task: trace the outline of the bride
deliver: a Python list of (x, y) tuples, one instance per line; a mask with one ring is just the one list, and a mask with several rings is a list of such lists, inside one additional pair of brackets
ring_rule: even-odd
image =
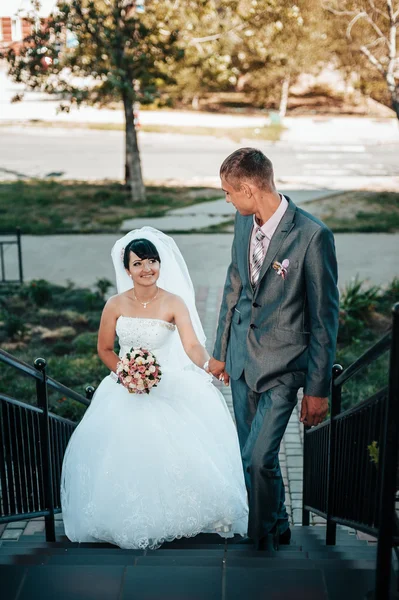
[[(63, 461), (61, 488), (62, 511), (66, 534), (72, 542), (109, 542), (128, 549), (156, 549), (165, 542), (202, 533), (216, 533), (225, 538), (236, 534), (246, 535), (248, 514), (246, 493), (236, 429), (222, 395), (213, 385), (207, 370), (208, 354), (204, 346), (205, 338), (196, 308), (193, 287), (185, 262), (173, 239), (150, 226), (129, 233), (113, 246), (112, 257), (116, 273), (118, 294), (109, 299), (103, 311), (98, 338), (98, 354), (111, 372), (100, 384), (86, 413), (70, 439)], [(146, 395), (131, 394), (124, 386), (117, 383), (116, 371), (119, 360), (132, 347), (142, 347), (152, 351), (161, 367), (161, 382)], [(114, 351), (115, 333), (119, 339), (120, 357)]]

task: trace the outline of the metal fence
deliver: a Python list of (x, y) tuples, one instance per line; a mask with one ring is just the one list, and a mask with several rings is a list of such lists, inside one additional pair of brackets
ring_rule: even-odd
[(34, 368), (0, 349), (0, 361), (14, 368), (21, 374), (36, 380), (36, 390), (37, 406), (32, 406), (0, 393), (0, 479), (1, 485), (0, 508), (0, 523), (45, 516), (46, 541), (55, 541), (55, 531), (54, 514), (61, 512), (60, 483), (62, 462), (67, 445), (77, 423), (49, 412), (48, 393), (49, 387), (88, 407), (95, 389), (91, 386), (86, 387), (86, 398), (63, 385), (46, 375), (46, 360), (39, 358), (35, 360)]
[[(303, 525), (309, 525), (309, 511), (313, 512), (327, 519), (326, 544), (335, 545), (337, 524), (343, 524), (372, 535), (378, 538), (375, 597), (381, 600), (389, 599), (392, 547), (399, 544), (395, 510), (398, 458), (399, 394), (399, 303), (393, 307), (393, 319), (392, 332), (388, 334), (345, 370), (339, 365), (334, 366), (333, 372), (331, 418), (320, 426), (305, 430), (304, 446)], [(390, 352), (389, 379), (385, 388), (351, 408), (341, 413), (342, 387), (348, 380), (381, 357), (385, 352)], [(378, 453), (378, 461), (372, 460), (370, 449), (374, 446)]]
[[(4, 284), (7, 283), (16, 283), (23, 284), (23, 273), (22, 254), (21, 235), (21, 231), (18, 227), (15, 234), (16, 240), (10, 239), (8, 235), (6, 239), (0, 240), (0, 283)], [(18, 279), (7, 279), (7, 271), (5, 261), (5, 248), (9, 246), (17, 246), (18, 266)]]

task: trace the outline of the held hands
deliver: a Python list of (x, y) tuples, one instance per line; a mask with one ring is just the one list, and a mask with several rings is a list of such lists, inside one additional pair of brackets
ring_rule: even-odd
[(302, 400), (300, 422), (304, 423), (304, 425), (309, 427), (318, 425), (324, 420), (327, 414), (328, 410), (328, 398), (317, 397), (306, 395), (305, 394)]
[(219, 361), (212, 357), (209, 360), (208, 372), (210, 373), (221, 381), (227, 386), (229, 385), (229, 379), (230, 379), (228, 374), (225, 370), (225, 362)]

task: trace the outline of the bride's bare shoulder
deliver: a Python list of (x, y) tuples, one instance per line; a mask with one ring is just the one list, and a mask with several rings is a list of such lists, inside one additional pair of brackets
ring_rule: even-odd
[(117, 294), (110, 297), (107, 301), (105, 305), (104, 310), (110, 313), (116, 313), (120, 312), (122, 305), (123, 307), (124, 297), (123, 299), (124, 294), (123, 293), (121, 294)]
[(174, 313), (176, 313), (176, 311), (181, 311), (186, 305), (184, 301), (179, 295), (168, 292), (164, 291), (163, 289), (164, 295), (164, 300), (168, 308)]

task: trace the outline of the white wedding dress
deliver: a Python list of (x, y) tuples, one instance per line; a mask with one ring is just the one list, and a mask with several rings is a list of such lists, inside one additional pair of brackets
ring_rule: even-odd
[(64, 457), (61, 488), (62, 511), (66, 534), (72, 542), (109, 542), (124, 548), (134, 549), (157, 548), (164, 542), (177, 538), (194, 536), (202, 532), (219, 534), (223, 537), (231, 537), (235, 534), (246, 535), (248, 508), (238, 440), (234, 424), (222, 395), (211, 383), (211, 377), (196, 369), (180, 370), (173, 352), (173, 341), (178, 334), (174, 325), (161, 320), (120, 316), (116, 328), (122, 355), (133, 347), (145, 347), (153, 352), (161, 366), (162, 376), (160, 384), (147, 395), (131, 394), (117, 382), (113, 373), (101, 382), (85, 415), (71, 437)]

